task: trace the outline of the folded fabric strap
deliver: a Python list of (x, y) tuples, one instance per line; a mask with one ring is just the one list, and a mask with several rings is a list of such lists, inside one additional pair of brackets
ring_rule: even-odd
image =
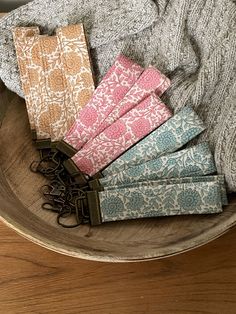
[[(76, 24), (58, 28), (56, 31), (61, 51), (61, 61), (64, 74), (66, 79), (67, 93), (68, 98), (66, 110), (67, 110), (67, 122), (69, 127), (71, 127), (75, 121), (75, 118), (79, 111), (87, 104), (91, 97), (95, 89), (94, 84), (92, 68), (90, 61), (90, 57), (88, 52), (88, 48), (85, 35), (83, 24)], [(63, 137), (65, 134), (63, 132)]]
[(96, 132), (94, 137), (100, 133), (109, 126), (139, 103), (153, 92), (160, 96), (165, 92), (170, 85), (170, 80), (154, 67), (149, 67), (144, 71), (133, 86), (128, 92), (125, 96), (117, 105), (110, 114), (101, 125)]
[(168, 178), (172, 178), (197, 176), (201, 176), (214, 173), (216, 170), (214, 159), (208, 144), (206, 143), (202, 143), (195, 146), (164, 156), (149, 161), (139, 165), (135, 166), (116, 174), (102, 178), (100, 181), (103, 186), (111, 185), (115, 185), (126, 184), (141, 181), (155, 180)]
[(221, 200), (223, 205), (227, 205), (228, 203), (224, 177), (223, 175), (216, 175), (214, 176), (204, 176), (188, 177), (178, 178), (164, 179), (148, 181), (144, 181), (125, 184), (119, 185), (111, 185), (113, 186), (108, 185), (103, 187), (99, 179), (96, 179), (89, 182), (90, 187), (92, 190), (103, 191), (112, 190), (116, 190), (121, 188), (144, 187), (142, 186), (149, 187), (160, 185), (179, 184), (185, 183), (204, 182), (219, 182), (221, 189)]
[[(17, 59), (18, 65), (20, 73), (22, 88), (24, 92), (27, 110), (31, 131), (35, 133), (35, 110), (36, 106), (35, 99), (35, 93), (38, 94), (38, 90), (34, 85), (36, 82), (37, 77), (34, 76), (35, 71), (39, 71), (39, 67), (33, 56), (35, 56), (34, 51), (37, 41), (39, 34), (39, 27), (17, 27), (12, 30)], [(36, 98), (38, 99), (38, 95)]]
[(77, 167), (79, 172), (80, 171), (91, 176), (95, 174), (116, 158), (132, 145), (163, 123), (171, 117), (171, 113), (167, 106), (154, 94), (152, 94), (144, 100), (138, 105), (123, 116), (95, 138), (89, 142), (78, 152), (72, 158), (72, 159), (65, 162), (66, 169)]
[[(42, 82), (43, 87), (42, 94), (43, 92), (44, 103), (37, 110), (37, 116), (41, 119), (42, 112), (49, 117), (50, 127), (50, 134), (49, 138), (53, 141), (59, 140), (66, 132), (67, 128), (66, 113), (67, 108), (66, 97), (67, 92), (65, 78), (60, 60), (60, 49), (58, 39), (56, 36), (50, 36), (48, 37), (39, 37), (39, 45), (41, 60), (41, 65), (43, 69), (43, 77), (40, 78)], [(60, 125), (60, 128), (57, 126)]]
[(113, 109), (124, 97), (129, 90), (134, 84), (143, 71), (143, 68), (138, 65), (121, 54), (117, 58), (115, 62), (103, 79), (95, 91), (92, 98), (79, 114), (77, 117), (76, 121), (66, 135), (64, 139), (65, 144), (68, 144), (77, 150), (78, 150), (89, 140), (94, 137), (101, 123), (106, 119)]
[(218, 181), (213, 181), (211, 182), (200, 182), (176, 184), (148, 186), (142, 185), (138, 187), (126, 188), (114, 190), (109, 190), (101, 192), (94, 191), (92, 192), (87, 192), (88, 200), (88, 206), (90, 214), (91, 224), (100, 224), (104, 222), (151, 217), (193, 214), (205, 214), (218, 213), (222, 212), (221, 192), (221, 188)]
[(159, 157), (168, 153), (172, 153), (180, 148), (206, 129), (202, 121), (191, 107), (187, 106), (181, 110), (157, 129), (150, 134), (131, 148), (112, 163), (102, 172), (105, 176), (117, 173), (131, 167)]
[[(37, 135), (37, 139), (49, 139), (56, 141), (62, 139), (75, 120), (75, 116), (88, 101), (94, 90), (94, 86), (92, 74), (84, 31), (82, 23), (58, 29), (56, 36), (38, 36), (31, 47), (32, 38), (28, 35), (28, 50), (25, 52), (28, 62), (27, 66), (29, 70), (23, 79), (30, 85), (29, 94), (29, 106), (34, 111), (35, 123), (34, 127)], [(23, 31), (18, 27), (14, 32), (15, 41), (17, 47), (18, 39), (18, 33)], [(25, 61), (20, 57), (22, 53), (18, 50), (20, 68)]]
[(75, 120), (75, 116), (88, 101), (94, 90), (94, 86), (92, 74), (84, 31), (82, 24), (79, 24), (58, 29), (57, 36), (53, 36), (39, 39), (42, 55), (43, 64), (45, 72), (45, 79), (46, 91), (45, 98), (50, 115), (51, 127), (51, 141), (57, 141), (62, 139)]

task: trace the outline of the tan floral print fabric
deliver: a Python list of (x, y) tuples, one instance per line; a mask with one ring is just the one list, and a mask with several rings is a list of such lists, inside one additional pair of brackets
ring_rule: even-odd
[(35, 109), (35, 128), (38, 140), (39, 139), (51, 138), (51, 119), (48, 106), (46, 97), (45, 70), (43, 64), (43, 53), (40, 45), (41, 41), (47, 36), (39, 36), (36, 42), (32, 48), (32, 52), (30, 56), (31, 60), (31, 65), (29, 69), (29, 80), (31, 87), (32, 105)]
[(84, 30), (82, 24), (78, 24), (60, 28), (56, 31), (56, 36), (51, 36), (39, 35), (38, 27), (28, 28), (17, 27), (13, 32), (23, 88), (25, 94), (31, 129), (36, 130), (38, 139), (49, 138), (53, 141), (62, 139), (75, 120), (77, 114), (80, 110), (89, 100), (94, 90), (94, 85), (91, 67)]
[[(44, 88), (43, 92), (45, 104), (45, 109), (49, 118), (50, 124), (50, 137), (52, 141), (56, 141), (63, 136), (67, 129), (67, 116), (66, 112), (67, 108), (66, 97), (67, 90), (66, 89), (66, 84), (60, 59), (60, 48), (58, 42), (58, 38), (54, 36), (49, 37), (39, 37), (39, 47), (41, 54), (41, 58), (43, 71), (43, 75), (41, 78)], [(40, 117), (40, 112), (38, 112), (37, 116)]]
[(68, 110), (69, 109), (68, 123), (72, 125), (75, 120), (75, 117), (78, 112), (78, 108), (84, 107), (88, 102), (92, 95), (94, 91), (94, 84), (92, 70), (89, 57), (87, 44), (84, 31), (83, 24), (79, 24), (75, 25), (71, 25), (64, 27), (58, 28), (56, 33), (60, 43), (61, 53), (61, 59), (67, 84), (69, 100)]
[(38, 37), (39, 33), (39, 27), (18, 27), (12, 30), (17, 57), (18, 64), (21, 78), (22, 88), (24, 92), (25, 96), (26, 103), (30, 127), (33, 131), (35, 128), (35, 109), (32, 105), (33, 100), (31, 96), (30, 89), (30, 85), (29, 74), (28, 70), (32, 59), (30, 57)]

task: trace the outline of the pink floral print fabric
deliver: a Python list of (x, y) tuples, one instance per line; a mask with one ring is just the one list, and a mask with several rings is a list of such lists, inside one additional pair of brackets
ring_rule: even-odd
[(97, 130), (96, 135), (100, 133), (109, 126), (139, 103), (153, 92), (156, 92), (157, 95), (160, 96), (165, 92), (170, 85), (170, 80), (164, 75), (154, 67), (149, 67), (144, 71), (133, 86), (128, 92), (125, 96), (113, 110), (110, 114)]
[(91, 141), (85, 144), (83, 148), (74, 155), (72, 159), (79, 169), (83, 172), (91, 176), (95, 174), (119, 156), (130, 147), (170, 118), (173, 115), (166, 105), (153, 93), (136, 106), (106, 129)]

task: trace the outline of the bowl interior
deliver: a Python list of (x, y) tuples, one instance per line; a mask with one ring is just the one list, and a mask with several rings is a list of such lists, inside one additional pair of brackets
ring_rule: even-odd
[(143, 260), (164, 257), (182, 252), (203, 244), (219, 236), (236, 223), (236, 196), (230, 197), (230, 205), (226, 207), (222, 214), (214, 215), (171, 217), (112, 223), (107, 223), (97, 227), (86, 225), (73, 229), (66, 229), (57, 225), (56, 216), (52, 213), (41, 209), (42, 199), (38, 190), (46, 181), (41, 176), (30, 172), (29, 166), (32, 161), (37, 160), (38, 155), (32, 143), (24, 100), (5, 89), (0, 91), (1, 100), (0, 109), (0, 118), (4, 116), (2, 123), (0, 137), (0, 215), (3, 221), (27, 238), (50, 249), (76, 257), (106, 261), (126, 261)]

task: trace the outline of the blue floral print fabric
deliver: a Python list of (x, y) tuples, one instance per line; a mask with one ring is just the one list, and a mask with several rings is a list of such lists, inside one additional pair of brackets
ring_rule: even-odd
[(101, 216), (103, 222), (151, 217), (166, 216), (192, 214), (205, 214), (218, 213), (222, 212), (221, 188), (219, 182), (217, 180), (210, 182), (201, 182), (174, 184), (162, 185), (164, 184), (148, 186), (142, 185), (134, 187), (115, 189), (117, 190), (107, 190), (99, 193)]
[[(126, 184), (110, 186), (106, 186), (105, 185), (104, 190), (115, 190), (123, 188), (134, 188), (151, 187), (159, 185), (167, 185), (172, 184), (170, 185), (186, 183), (203, 182), (218, 182), (220, 186), (221, 196), (222, 205), (227, 205), (228, 203), (227, 195), (225, 185), (225, 180), (223, 175), (216, 175), (214, 176), (207, 176), (175, 178), (168, 179), (164, 179), (153, 181), (147, 181), (137, 182)], [(209, 201), (210, 199), (213, 196), (209, 196)]]
[(173, 178), (190, 177), (203, 176), (209, 174), (213, 174), (216, 170), (214, 159), (208, 144), (206, 143), (202, 143), (192, 147), (167, 155), (149, 161), (130, 168), (113, 175), (105, 177), (100, 180), (102, 186), (107, 186), (127, 184), (143, 181), (165, 179)]

